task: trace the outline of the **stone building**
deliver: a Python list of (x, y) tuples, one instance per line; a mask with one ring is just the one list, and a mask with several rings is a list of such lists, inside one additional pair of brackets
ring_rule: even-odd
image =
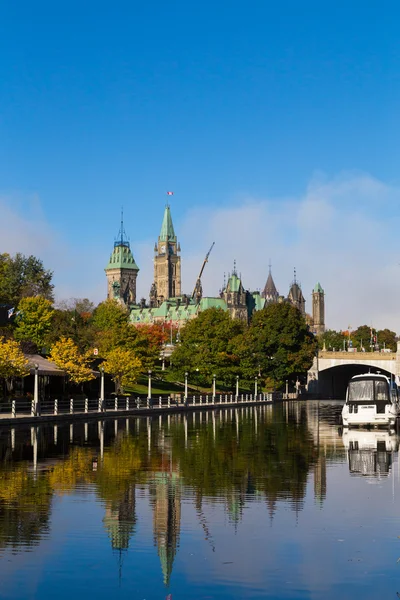
[(319, 283), (315, 286), (312, 296), (312, 316), (306, 313), (304, 296), (300, 284), (296, 278), (296, 271), (287, 297), (280, 296), (273, 279), (270, 266), (267, 280), (261, 293), (246, 290), (237, 271), (235, 261), (233, 270), (217, 297), (204, 297), (200, 277), (197, 280), (192, 294), (181, 294), (181, 264), (180, 247), (173, 225), (170, 207), (167, 203), (165, 208), (160, 233), (154, 249), (154, 279), (150, 292), (149, 304), (143, 299), (139, 305), (136, 301), (136, 281), (139, 270), (134, 259), (121, 222), (121, 229), (106, 269), (108, 285), (108, 298), (116, 298), (130, 308), (130, 321), (136, 325), (147, 323), (172, 323), (179, 327), (205, 310), (212, 307), (228, 311), (233, 318), (248, 321), (254, 311), (261, 310), (270, 303), (288, 302), (296, 306), (306, 319), (312, 331), (317, 335), (325, 331), (325, 316), (324, 291)]
[(171, 214), (170, 207), (167, 203), (165, 209), (160, 234), (154, 248), (155, 253), (154, 262), (154, 280), (150, 294), (150, 303), (151, 307), (160, 306), (164, 300), (181, 296), (181, 268), (180, 247), (175, 234)]
[(108, 263), (105, 269), (107, 280), (107, 299), (116, 299), (124, 304), (128, 306), (136, 303), (136, 282), (139, 269), (135, 261), (130, 248), (130, 244), (126, 237), (123, 224), (123, 220), (121, 217), (121, 225), (120, 230)]

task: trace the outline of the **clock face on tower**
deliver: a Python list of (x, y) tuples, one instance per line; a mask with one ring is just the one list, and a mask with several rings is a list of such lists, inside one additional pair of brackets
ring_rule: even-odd
[(166, 248), (165, 245), (162, 245), (161, 248), (161, 253), (165, 253)]

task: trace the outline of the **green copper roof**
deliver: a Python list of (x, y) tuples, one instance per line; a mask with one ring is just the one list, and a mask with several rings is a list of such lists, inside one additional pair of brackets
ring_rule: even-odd
[(239, 292), (241, 284), (241, 281), (237, 274), (234, 271), (229, 278), (227, 285), (227, 291), (234, 292)]
[(200, 302), (200, 308), (202, 311), (206, 310), (210, 308), (219, 308), (225, 311), (227, 311), (227, 306), (225, 300), (221, 298), (217, 297), (203, 297)]
[(121, 268), (134, 270), (139, 271), (137, 264), (136, 264), (128, 243), (124, 242), (123, 243), (115, 246), (113, 251), (110, 257), (109, 263), (107, 264), (106, 271), (112, 269), (117, 269)]
[(324, 293), (324, 290), (322, 288), (320, 283), (319, 282), (315, 285), (314, 290), (314, 292), (323, 293)]
[(265, 298), (262, 297), (259, 292), (253, 292), (251, 295), (253, 299), (254, 305), (254, 310), (258, 311), (263, 309), (265, 305), (266, 301)]
[(181, 302), (179, 306), (175, 298), (163, 302), (160, 307), (152, 308), (141, 308), (137, 306), (132, 307), (130, 313), (130, 322), (138, 324), (141, 323), (151, 323), (161, 318), (168, 322), (186, 322), (195, 316), (200, 312), (212, 307), (219, 308), (226, 311), (227, 307), (224, 299), (208, 297), (202, 299), (198, 305), (191, 299), (187, 306)]
[(163, 220), (160, 233), (159, 240), (164, 241), (176, 242), (176, 236), (174, 230), (170, 209), (170, 206), (167, 204), (165, 208)]

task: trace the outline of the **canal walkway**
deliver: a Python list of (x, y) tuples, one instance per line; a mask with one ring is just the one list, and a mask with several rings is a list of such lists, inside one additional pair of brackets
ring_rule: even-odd
[(183, 412), (197, 410), (213, 410), (230, 406), (235, 407), (254, 405), (270, 404), (277, 401), (297, 398), (296, 394), (275, 393), (243, 394), (236, 396), (232, 394), (188, 396), (181, 401), (175, 400), (170, 397), (160, 396), (156, 398), (121, 397), (103, 399), (81, 399), (57, 400), (39, 402), (23, 400), (13, 400), (6, 404), (0, 404), (0, 425), (14, 425), (20, 423), (29, 424), (41, 422), (52, 422), (91, 419), (100, 419), (142, 415)]

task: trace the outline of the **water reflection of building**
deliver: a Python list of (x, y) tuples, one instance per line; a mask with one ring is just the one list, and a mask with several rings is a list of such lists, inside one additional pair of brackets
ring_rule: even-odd
[(106, 508), (105, 515), (103, 522), (106, 529), (111, 540), (113, 550), (128, 550), (130, 539), (134, 533), (136, 521), (135, 484), (130, 484), (124, 495), (122, 500), (108, 504)]
[(163, 575), (164, 584), (168, 587), (173, 567), (173, 563), (179, 543), (181, 516), (181, 483), (178, 472), (159, 472), (154, 475), (154, 481), (151, 487), (151, 491), (153, 507), (153, 517), (154, 539), (157, 546)]
[(327, 476), (326, 457), (324, 454), (320, 454), (314, 467), (314, 495), (315, 501), (322, 505), (322, 504), (326, 497), (327, 489)]
[(386, 431), (345, 430), (343, 433), (343, 442), (346, 449), (350, 473), (368, 476), (373, 476), (388, 475), (393, 461), (394, 452), (398, 452), (399, 444), (399, 437)]

